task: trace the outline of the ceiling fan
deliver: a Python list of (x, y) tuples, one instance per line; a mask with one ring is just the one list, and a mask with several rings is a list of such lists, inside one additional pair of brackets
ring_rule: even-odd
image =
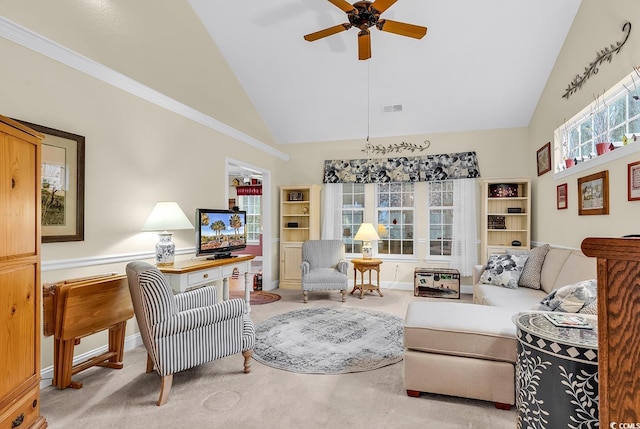
[(424, 37), (427, 31), (426, 27), (379, 18), (381, 14), (398, 1), (396, 0), (359, 1), (351, 5), (345, 0), (327, 0), (331, 3), (346, 12), (349, 22), (330, 27), (304, 36), (304, 39), (311, 42), (349, 29), (355, 27), (360, 29), (358, 36), (358, 51), (360, 60), (368, 60), (371, 56), (371, 45), (369, 27), (375, 27), (380, 30), (418, 39)]

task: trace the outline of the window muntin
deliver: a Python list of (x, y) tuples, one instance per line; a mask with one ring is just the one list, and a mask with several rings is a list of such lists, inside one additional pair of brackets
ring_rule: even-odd
[(414, 255), (414, 210), (414, 183), (394, 182), (392, 183), (382, 183), (376, 185), (376, 217), (379, 231), (378, 250), (378, 255)]
[(342, 239), (345, 245), (345, 253), (361, 253), (362, 242), (353, 239), (360, 225), (364, 222), (365, 204), (365, 185), (360, 183), (343, 183), (342, 188)]
[(446, 181), (440, 181), (428, 182), (427, 195), (427, 220), (429, 233), (427, 252), (428, 256), (443, 256), (447, 257), (451, 256), (452, 241), (453, 233), (453, 183), (450, 179)]
[(248, 243), (255, 244), (259, 243), (261, 231), (261, 196), (238, 196), (240, 210), (246, 211), (247, 215), (246, 221), (247, 241)]

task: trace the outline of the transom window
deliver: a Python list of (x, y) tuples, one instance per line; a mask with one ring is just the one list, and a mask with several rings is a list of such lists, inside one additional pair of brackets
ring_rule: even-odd
[(566, 168), (564, 159), (575, 160), (579, 162), (584, 162), (599, 155), (596, 145), (600, 143), (612, 143), (617, 146), (640, 140), (640, 71), (634, 71), (614, 87), (600, 96), (582, 111), (568, 121), (555, 131), (555, 144), (556, 152), (561, 158), (556, 164), (556, 172)]

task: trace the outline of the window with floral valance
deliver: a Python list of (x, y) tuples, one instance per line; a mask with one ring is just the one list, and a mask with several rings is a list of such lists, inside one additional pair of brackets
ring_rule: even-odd
[(399, 182), (415, 182), (434, 181), (480, 177), (476, 152), (461, 152), (459, 153), (427, 155), (418, 157), (396, 157), (372, 159), (334, 160), (325, 160), (323, 183), (376, 183)]

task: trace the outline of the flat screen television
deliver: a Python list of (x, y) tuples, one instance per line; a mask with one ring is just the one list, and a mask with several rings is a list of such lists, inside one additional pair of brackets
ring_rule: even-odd
[(220, 259), (233, 257), (232, 252), (244, 249), (247, 242), (246, 219), (246, 211), (236, 211), (221, 209), (210, 209), (198, 208), (196, 211), (196, 218), (198, 225), (196, 228), (196, 256), (207, 256), (207, 259)]

